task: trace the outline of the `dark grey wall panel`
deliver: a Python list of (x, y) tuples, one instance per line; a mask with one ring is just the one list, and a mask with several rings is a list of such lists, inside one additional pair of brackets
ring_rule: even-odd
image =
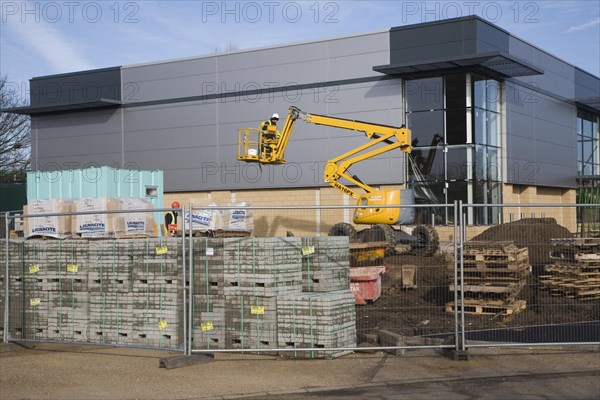
[(576, 107), (538, 93), (534, 102), (507, 101), (507, 118), (506, 179), (507, 183), (549, 186), (568, 187), (575, 187), (577, 174), (576, 159)]
[(32, 107), (38, 107), (61, 106), (83, 103), (96, 102), (103, 98), (118, 101), (121, 99), (121, 88), (120, 67), (110, 68), (34, 78), (30, 80), (30, 88), (31, 92), (30, 101)]
[(576, 68), (574, 73), (575, 81), (575, 99), (582, 99), (600, 96), (600, 78), (594, 76), (586, 72)]
[(158, 130), (176, 127), (197, 127), (211, 125), (215, 124), (216, 118), (216, 111), (215, 100), (208, 102), (199, 102), (154, 106), (130, 108), (125, 109), (125, 115), (124, 126), (125, 132), (138, 131)]
[(481, 20), (476, 20), (477, 40), (477, 52), (480, 53), (495, 52), (499, 51), (507, 53), (509, 52), (509, 34), (506, 32)]
[(390, 64), (407, 63), (412, 61), (419, 62), (426, 60), (461, 55), (474, 54), (477, 49), (477, 27), (475, 19), (466, 19), (468, 20), (434, 23), (418, 24), (413, 26), (393, 28), (390, 32)]
[(110, 110), (81, 113), (40, 116), (32, 117), (37, 121), (37, 125), (41, 131), (40, 139), (61, 138), (78, 138), (83, 136), (119, 132), (121, 131), (121, 110)]
[(32, 155), (32, 163), (35, 169), (43, 170), (45, 164), (57, 162), (61, 164), (77, 162), (83, 162), (80, 166), (65, 167), (65, 169), (74, 168), (79, 168), (92, 162), (96, 165), (113, 165), (116, 161), (120, 165), (122, 161), (121, 134), (121, 110), (106, 110), (102, 111), (85, 112), (47, 116), (32, 116), (32, 122), (36, 133), (32, 146), (37, 149)]
[(109, 166), (117, 168), (137, 169), (137, 166), (132, 164), (122, 164), (122, 154), (118, 152), (92, 156), (86, 155), (80, 155), (75, 149), (69, 156), (52, 157), (38, 157), (34, 164), (32, 161), (32, 167), (34, 170), (45, 171), (65, 170), (76, 169), (83, 169), (91, 167)]

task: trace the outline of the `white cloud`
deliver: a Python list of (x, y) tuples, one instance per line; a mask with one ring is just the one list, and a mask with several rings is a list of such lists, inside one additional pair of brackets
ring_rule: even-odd
[(25, 51), (30, 54), (30, 61), (40, 58), (42, 62), (47, 64), (54, 72), (65, 72), (81, 70), (92, 69), (93, 65), (82, 55), (84, 47), (71, 38), (67, 38), (55, 28), (43, 22), (37, 23), (25, 23), (17, 21), (14, 23), (7, 23), (6, 28), (10, 30), (12, 34), (14, 42), (24, 47)]
[(583, 30), (597, 25), (600, 25), (600, 18), (597, 18), (597, 19), (578, 25), (570, 27), (567, 31), (567, 32), (571, 32)]

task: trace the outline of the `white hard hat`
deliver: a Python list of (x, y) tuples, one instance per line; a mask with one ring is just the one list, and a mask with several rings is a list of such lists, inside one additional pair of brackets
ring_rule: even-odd
[(274, 113), (271, 118), (272, 119), (279, 119), (279, 117), (278, 113)]

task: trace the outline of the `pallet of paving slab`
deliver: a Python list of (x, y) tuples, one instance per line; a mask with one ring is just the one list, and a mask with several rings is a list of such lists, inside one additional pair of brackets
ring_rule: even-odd
[(252, 233), (251, 231), (233, 230), (222, 230), (218, 229), (218, 230), (213, 231), (213, 237), (218, 238), (235, 238), (250, 237)]
[(468, 242), (464, 244), (463, 253), (463, 258), (464, 262), (475, 263), (483, 263), (487, 265), (491, 268), (495, 266), (502, 267), (502, 265), (518, 266), (529, 262), (528, 248), (518, 248), (511, 242)]
[[(465, 299), (464, 302), (464, 311), (466, 314), (485, 315), (513, 315), (521, 312), (526, 309), (526, 300), (517, 300), (507, 304), (500, 301)], [(445, 311), (449, 313), (455, 313), (455, 302), (450, 302), (446, 304)], [(456, 307), (460, 313), (461, 307), (460, 302)]]
[(552, 247), (550, 254), (550, 258), (556, 260), (575, 260), (578, 255), (591, 254), (600, 254), (600, 239), (596, 238), (569, 238), (565, 239), (551, 239)]
[(508, 280), (519, 281), (525, 278), (531, 274), (530, 267), (526, 266), (518, 270), (498, 270), (494, 269), (478, 270), (463, 270), (462, 276), (463, 276), (465, 280), (470, 279), (489, 279)]
[[(505, 286), (498, 286), (493, 284), (483, 285), (471, 285), (465, 284), (463, 289), (460, 284), (456, 286), (457, 290), (464, 290), (464, 292), (486, 293), (501, 294), (505, 294), (509, 295), (514, 294), (518, 294), (522, 290), (526, 283), (525, 281), (520, 281), (522, 282), (511, 283)], [(449, 290), (453, 292), (455, 289), (455, 285), (450, 283)]]

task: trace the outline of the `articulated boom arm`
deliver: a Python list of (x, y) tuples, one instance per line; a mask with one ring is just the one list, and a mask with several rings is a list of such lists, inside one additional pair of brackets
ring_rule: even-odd
[(248, 140), (243, 144), (242, 131), (246, 132), (246, 138), (248, 137), (247, 130), (240, 130), (240, 153), (237, 158), (244, 161), (251, 161), (268, 164), (278, 164), (285, 163), (284, 154), (296, 121), (299, 118), (309, 123), (363, 132), (371, 141), (330, 160), (326, 164), (324, 175), (324, 181), (357, 200), (361, 196), (345, 185), (338, 181), (343, 178), (369, 193), (375, 192), (374, 188), (364, 183), (357, 177), (347, 173), (348, 169), (356, 163), (399, 148), (402, 152), (411, 153), (411, 131), (404, 127), (396, 127), (365, 122), (320, 115), (316, 114), (305, 113), (293, 105), (289, 110), (288, 116), (278, 139), (269, 141), (263, 138), (263, 134), (259, 132), (259, 140), (252, 142), (260, 147), (259, 151), (249, 154), (248, 149)]

